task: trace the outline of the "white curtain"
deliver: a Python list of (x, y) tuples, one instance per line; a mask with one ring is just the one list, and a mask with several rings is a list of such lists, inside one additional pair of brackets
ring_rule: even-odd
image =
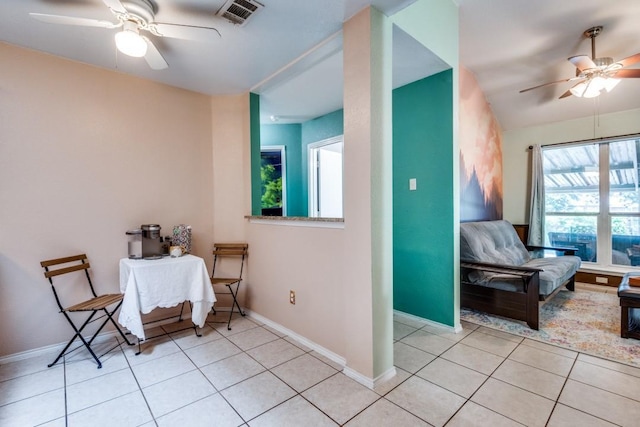
[(545, 210), (544, 201), (545, 197), (544, 188), (544, 177), (542, 159), (542, 151), (540, 145), (537, 144), (532, 147), (532, 169), (530, 209), (530, 214), (528, 240), (528, 245), (539, 246), (544, 246), (544, 216)]

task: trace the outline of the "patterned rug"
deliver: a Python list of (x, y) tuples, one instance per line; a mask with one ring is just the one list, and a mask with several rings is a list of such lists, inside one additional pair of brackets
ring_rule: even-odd
[(579, 290), (573, 292), (562, 290), (540, 307), (540, 331), (531, 330), (524, 322), (487, 314), (464, 308), (461, 309), (461, 320), (499, 330), (584, 353), (640, 367), (640, 340), (620, 338), (620, 313), (619, 300), (616, 294)]

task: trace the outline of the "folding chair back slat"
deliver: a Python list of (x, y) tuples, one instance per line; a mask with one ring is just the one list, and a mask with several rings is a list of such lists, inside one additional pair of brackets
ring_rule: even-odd
[[(214, 248), (212, 252), (214, 259), (211, 280), (212, 285), (223, 285), (227, 287), (228, 291), (224, 292), (215, 292), (219, 294), (230, 294), (233, 300), (228, 322), (228, 330), (231, 330), (230, 324), (236, 306), (241, 316), (246, 316), (240, 307), (237, 299), (240, 283), (241, 283), (245, 259), (248, 254), (248, 244), (244, 243), (214, 243)], [(215, 277), (216, 267), (219, 261), (227, 257), (240, 258), (239, 271), (237, 277)], [(213, 310), (215, 314), (215, 308)]]
[(51, 267), (49, 266), (55, 265), (64, 264), (76, 261), (86, 260), (87, 258), (86, 254), (79, 254), (81, 255), (77, 255), (68, 257), (54, 259), (50, 260), (42, 261), (41, 264), (42, 267)]
[(84, 263), (82, 264), (64, 268), (61, 268), (56, 270), (46, 271), (45, 273), (45, 277), (48, 278), (54, 277), (60, 275), (65, 274), (76, 271), (89, 269), (90, 267), (89, 263)]
[[(56, 364), (62, 356), (68, 354), (67, 350), (75, 340), (79, 339), (95, 360), (99, 369), (103, 365), (92, 349), (90, 345), (110, 320), (122, 337), (130, 345), (134, 345), (127, 340), (119, 326), (112, 317), (121, 305), (123, 300), (123, 294), (113, 294), (97, 295), (93, 287), (89, 273), (90, 266), (85, 253), (73, 256), (42, 261), (41, 265), (44, 269), (44, 275), (51, 285), (52, 290), (61, 313), (63, 314), (75, 332), (75, 334), (53, 362), (47, 366), (51, 367)], [(53, 278), (58, 276), (83, 271), (93, 297), (87, 300), (79, 302), (65, 308), (58, 295)], [(88, 341), (83, 337), (82, 332), (87, 324), (105, 318), (97, 330)], [(74, 323), (68, 313), (72, 312), (91, 312), (79, 328)], [(71, 263), (77, 263), (70, 266), (65, 266), (55, 269), (50, 268)], [(93, 317), (99, 312), (105, 313), (97, 318)], [(107, 307), (115, 307), (108, 311)]]

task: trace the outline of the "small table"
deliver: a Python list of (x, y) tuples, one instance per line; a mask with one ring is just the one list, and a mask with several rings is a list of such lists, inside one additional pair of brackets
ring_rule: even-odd
[(640, 272), (634, 272), (625, 274), (618, 289), (618, 295), (620, 299), (621, 313), (621, 338), (631, 338), (640, 339), (640, 287), (634, 287), (629, 285), (629, 277), (640, 276)]
[(120, 260), (120, 289), (124, 296), (118, 319), (118, 322), (141, 340), (145, 340), (145, 334), (141, 314), (146, 314), (158, 307), (168, 308), (176, 306), (183, 302), (188, 301), (192, 302), (192, 322), (202, 328), (208, 314), (216, 300), (207, 269), (203, 259), (192, 255), (185, 255), (177, 258), (167, 257), (155, 260), (135, 259), (124, 258)]

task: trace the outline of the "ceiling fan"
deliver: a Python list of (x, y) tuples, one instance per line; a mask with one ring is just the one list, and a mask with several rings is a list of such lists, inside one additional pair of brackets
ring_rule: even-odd
[(33, 18), (47, 23), (93, 27), (97, 27), (109, 29), (122, 28), (115, 36), (115, 42), (119, 51), (132, 57), (143, 57), (151, 68), (155, 70), (165, 69), (169, 66), (160, 52), (149, 38), (143, 35), (145, 31), (155, 36), (204, 41), (210, 40), (212, 36), (222, 37), (216, 28), (187, 25), (156, 22), (155, 18), (156, 6), (149, 0), (102, 0), (105, 4), (117, 18), (116, 22), (76, 17), (34, 13), (29, 13)]
[(580, 97), (591, 98), (600, 95), (603, 89), (609, 92), (618, 84), (621, 78), (640, 78), (640, 69), (623, 69), (626, 67), (640, 62), (640, 53), (628, 57), (617, 62), (613, 62), (613, 58), (607, 57), (596, 58), (595, 39), (603, 30), (603, 26), (598, 26), (587, 29), (583, 34), (591, 39), (592, 57), (585, 55), (574, 56), (567, 59), (576, 67), (576, 76), (569, 78), (546, 83), (519, 91), (521, 93), (549, 85), (572, 81), (577, 82), (574, 86), (562, 94), (559, 98), (561, 99), (573, 95)]

